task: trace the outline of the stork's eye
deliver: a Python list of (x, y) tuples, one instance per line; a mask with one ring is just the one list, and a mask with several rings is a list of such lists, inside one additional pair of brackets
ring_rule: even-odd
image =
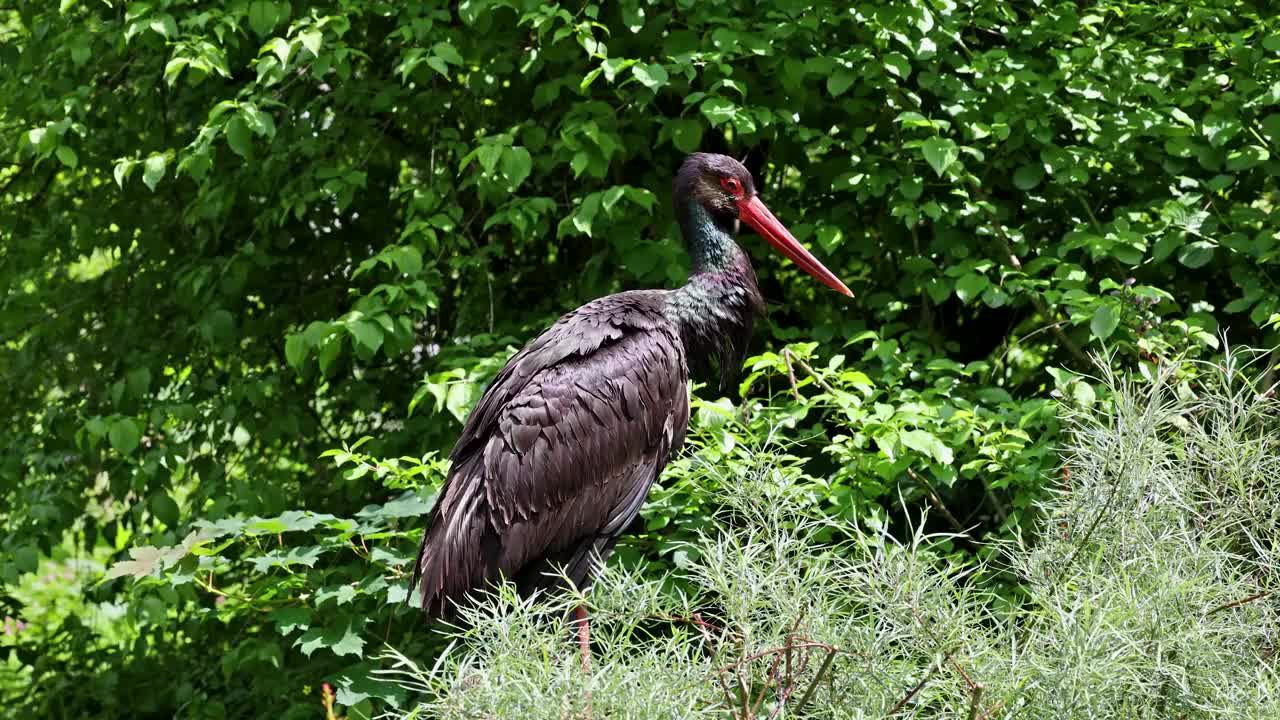
[(720, 182), (723, 188), (736, 198), (742, 195), (742, 187), (740, 182), (737, 178), (731, 177), (724, 177)]

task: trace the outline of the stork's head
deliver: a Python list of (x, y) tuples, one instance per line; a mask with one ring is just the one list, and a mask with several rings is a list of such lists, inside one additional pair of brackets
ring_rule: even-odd
[(683, 208), (690, 203), (700, 206), (713, 221), (722, 228), (736, 228), (738, 221), (748, 225), (778, 250), (811, 275), (829, 287), (848, 296), (852, 296), (852, 292), (795, 239), (758, 197), (751, 174), (739, 161), (725, 155), (701, 153), (693, 153), (686, 158), (677, 174), (673, 189), (673, 199), (678, 217), (683, 216)]

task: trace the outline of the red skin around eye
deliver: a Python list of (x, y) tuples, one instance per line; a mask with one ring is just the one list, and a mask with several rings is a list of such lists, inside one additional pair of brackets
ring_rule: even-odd
[(735, 198), (742, 198), (742, 190), (741, 183), (735, 178), (722, 178), (720, 182), (723, 188), (730, 192)]

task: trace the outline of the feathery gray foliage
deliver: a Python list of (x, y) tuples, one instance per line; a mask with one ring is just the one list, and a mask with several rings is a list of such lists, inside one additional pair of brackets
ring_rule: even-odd
[[(915, 528), (898, 541), (881, 527), (834, 527), (811, 502), (822, 484), (764, 450), (743, 451), (719, 525), (701, 536), (683, 569), (692, 595), (664, 591), (662, 583), (610, 565), (589, 595), (522, 601), (507, 587), (469, 612), (452, 648), (429, 670), (396, 653), (393, 674), (422, 700), (407, 718), (734, 718), (1222, 718), (1280, 718), (1280, 683), (1275, 655), (1280, 639), (1277, 550), (1280, 545), (1280, 406), (1253, 386), (1237, 352), (1222, 365), (1169, 368), (1147, 383), (1103, 375), (1111, 401), (1092, 409), (1063, 409), (1071, 429), (1062, 478), (1044, 503), (1040, 536), (994, 548), (987, 563), (962, 564), (939, 550), (944, 537)], [(592, 670), (585, 674), (564, 619), (579, 602), (592, 608)], [(996, 574), (1016, 578), (1021, 592), (1011, 601), (982, 580)], [(834, 530), (846, 543), (820, 542)]]

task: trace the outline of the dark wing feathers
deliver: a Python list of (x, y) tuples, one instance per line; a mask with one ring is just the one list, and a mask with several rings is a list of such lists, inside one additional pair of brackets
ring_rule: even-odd
[(517, 354), (497, 376), (468, 419), (451, 457), (453, 465), (419, 552), (413, 582), (420, 586), (424, 606), (435, 615), (448, 611), (446, 604), (502, 576), (514, 579), (524, 591), (550, 584), (543, 575), (561, 565), (576, 584), (583, 585), (592, 573), (592, 553), (607, 554), (617, 536), (636, 515), (653, 481), (683, 441), (688, 421), (687, 371), (683, 347), (674, 325), (661, 313), (662, 292), (641, 291), (605, 297), (568, 314)]

